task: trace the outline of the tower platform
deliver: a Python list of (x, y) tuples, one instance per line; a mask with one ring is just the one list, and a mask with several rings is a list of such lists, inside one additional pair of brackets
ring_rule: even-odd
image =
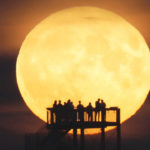
[(68, 130), (73, 129), (73, 139), (74, 147), (78, 146), (77, 145), (77, 129), (80, 129), (81, 131), (81, 140), (80, 142), (81, 148), (79, 149), (83, 150), (85, 142), (84, 141), (84, 130), (87, 129), (100, 128), (101, 130), (101, 149), (104, 150), (105, 150), (105, 128), (108, 127), (115, 126), (117, 130), (117, 150), (121, 150), (121, 136), (120, 117), (120, 109), (117, 107), (109, 107), (111, 108), (106, 108), (98, 112), (97, 113), (95, 109), (93, 109), (91, 118), (89, 118), (88, 114), (85, 109), (83, 116), (84, 114), (83, 120), (80, 120), (79, 117), (79, 113), (77, 109), (74, 109), (72, 113), (73, 115), (71, 119), (72, 120), (65, 120), (63, 117), (62, 120), (57, 121), (57, 116), (53, 108), (47, 108), (47, 128), (49, 129), (53, 129)]
[[(106, 150), (105, 141), (105, 131), (106, 127), (116, 127), (117, 135), (116, 141), (117, 143), (117, 150), (121, 150), (121, 134), (120, 113), (120, 109), (117, 107), (109, 107), (111, 108), (106, 108), (97, 112), (94, 108), (92, 111), (92, 115), (89, 119), (89, 115), (85, 109), (83, 113), (83, 117), (81, 121), (78, 110), (75, 107), (72, 112), (67, 114), (72, 114), (72, 116), (68, 118), (66, 118), (66, 116), (61, 117), (57, 115), (55, 110), (53, 109), (55, 108), (47, 108), (47, 123), (40, 129), (34, 134), (27, 135), (25, 136), (26, 150), (48, 150), (49, 148), (54, 149), (56, 149), (54, 145), (58, 145), (58, 144), (63, 137), (72, 129), (73, 129), (73, 146), (74, 150), (81, 149), (79, 150), (84, 150), (85, 148), (85, 129), (91, 129), (96, 128), (101, 130), (100, 135), (101, 133), (100, 150)], [(78, 138), (77, 130), (80, 130), (80, 142), (78, 142)], [(62, 110), (61, 113), (63, 113)]]

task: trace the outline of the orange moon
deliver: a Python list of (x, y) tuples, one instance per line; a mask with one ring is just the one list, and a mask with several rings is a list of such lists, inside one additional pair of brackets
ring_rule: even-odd
[[(121, 110), (121, 122), (123, 122), (135, 114), (144, 102), (150, 88), (150, 56), (149, 49), (144, 39), (138, 30), (136, 29), (123, 18), (109, 11), (94, 7), (75, 7), (56, 12), (51, 15), (34, 27), (26, 37), (21, 47), (17, 60), (16, 69), (17, 81), (20, 91), (25, 102), (31, 111), (37, 116), (44, 121), (46, 121), (46, 108), (51, 107), (55, 99), (64, 102), (68, 99), (72, 100), (75, 106), (78, 104), (78, 100), (81, 100), (85, 107), (91, 101), (93, 106), (95, 106), (95, 102), (100, 96), (106, 103), (107, 107), (118, 106)], [(86, 134), (93, 134), (99, 132), (98, 128), (93, 130), (86, 130)]]

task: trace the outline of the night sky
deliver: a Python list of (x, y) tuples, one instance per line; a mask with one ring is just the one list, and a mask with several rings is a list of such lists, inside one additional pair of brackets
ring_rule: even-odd
[[(42, 121), (32, 114), (23, 101), (17, 88), (15, 71), (16, 59), (20, 48), (23, 41), (32, 28), (42, 20), (48, 16), (52, 13), (62, 9), (71, 7), (76, 6), (95, 6), (113, 11), (123, 17), (139, 30), (145, 39), (148, 45), (150, 46), (150, 0), (83, 0), (18, 0), (0, 0), (0, 150), (19, 150), (24, 149), (24, 135), (27, 133), (35, 132), (44, 124)], [(150, 95), (149, 95), (140, 110), (138, 110), (136, 114), (124, 123), (122, 125), (122, 149), (125, 150), (134, 150), (132, 149), (141, 150), (150, 150)], [(96, 145), (98, 145), (97, 135), (87, 137), (89, 149)], [(107, 132), (107, 135), (111, 146), (111, 140), (113, 139), (114, 131)], [(67, 146), (67, 138), (65, 143)], [(98, 149), (97, 146), (93, 148)]]

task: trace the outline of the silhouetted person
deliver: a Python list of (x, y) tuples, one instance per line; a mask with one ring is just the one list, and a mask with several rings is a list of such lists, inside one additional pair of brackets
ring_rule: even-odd
[(84, 120), (84, 108), (82, 104), (81, 105), (81, 101), (80, 100), (78, 105), (77, 105), (78, 119), (79, 120), (83, 122)]
[(73, 121), (74, 117), (74, 108), (73, 104), (70, 99), (69, 99), (66, 104), (66, 106), (67, 116), (66, 114), (67, 121)]
[(61, 100), (59, 100), (59, 102), (57, 106), (56, 120), (56, 122), (59, 122), (60, 123), (62, 119), (62, 115), (63, 107), (61, 103)]
[(64, 102), (62, 114), (64, 122), (68, 121), (67, 120), (67, 113), (68, 115), (67, 108), (67, 104), (68, 103)]
[(89, 104), (86, 108), (86, 110), (88, 114), (88, 121), (93, 121), (93, 117), (92, 112), (93, 114), (93, 108), (90, 102)]
[(99, 122), (100, 114), (101, 106), (100, 99), (98, 99), (95, 103), (95, 121), (98, 121), (96, 119), (98, 114), (98, 120)]
[(61, 110), (63, 106), (61, 103), (61, 100), (59, 100), (59, 102), (57, 106), (59, 110)]
[(57, 108), (57, 101), (55, 99), (53, 106), (53, 112), (55, 112)]
[(53, 106), (54, 109), (57, 105), (57, 100), (55, 100)]
[(106, 119), (106, 103), (102, 100), (101, 99), (101, 103), (102, 115), (102, 120), (105, 121)]
[(64, 104), (64, 108), (65, 108), (67, 103), (65, 101)]
[(72, 104), (70, 99), (69, 98), (66, 104), (67, 108), (70, 109), (72, 108)]
[(53, 106), (53, 112), (55, 115), (55, 121), (56, 119), (57, 114), (56, 116), (57, 113), (57, 101), (55, 99)]

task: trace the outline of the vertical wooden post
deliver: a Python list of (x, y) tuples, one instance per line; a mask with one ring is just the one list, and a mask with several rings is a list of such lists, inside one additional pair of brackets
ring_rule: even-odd
[(48, 111), (50, 110), (47, 110), (47, 123), (49, 126), (49, 112)]
[(35, 144), (35, 150), (40, 150), (40, 143), (39, 139), (40, 141), (39, 134), (37, 133), (34, 135), (36, 136), (35, 139), (36, 140), (35, 142), (36, 146)]
[(53, 121), (53, 110), (51, 109), (50, 113), (51, 111), (51, 124), (55, 123)]
[(84, 150), (84, 128), (81, 128), (81, 138), (80, 141), (81, 139), (80, 145), (81, 143), (80, 148), (82, 150)]
[(28, 138), (27, 133), (24, 137), (25, 145), (25, 150), (28, 150)]
[(121, 132), (120, 119), (120, 109), (117, 109), (117, 150), (121, 150)]
[(73, 130), (73, 144), (74, 150), (77, 150), (77, 129), (75, 127)]
[(101, 146), (102, 150), (105, 150), (105, 127), (103, 125), (101, 128)]
[(101, 119), (102, 124), (101, 131), (101, 143), (102, 147), (101, 145), (102, 150), (105, 150), (105, 111), (106, 110), (102, 109), (101, 113), (101, 117), (102, 121)]

